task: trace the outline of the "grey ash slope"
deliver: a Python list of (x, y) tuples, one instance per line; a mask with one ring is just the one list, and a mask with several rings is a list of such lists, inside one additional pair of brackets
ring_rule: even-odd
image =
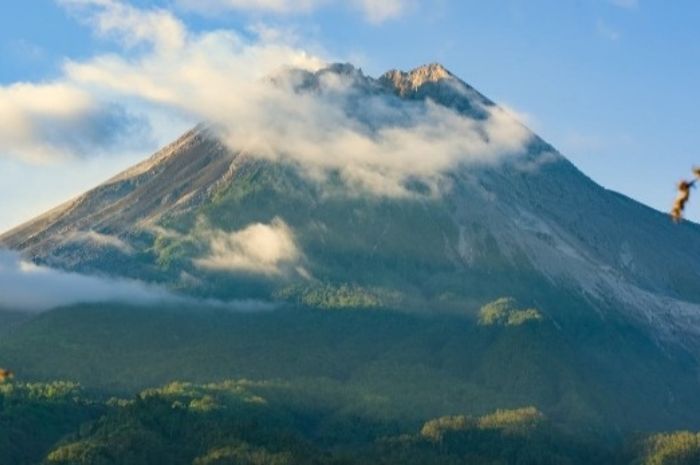
[[(0, 243), (40, 263), (71, 270), (126, 276), (160, 282), (188, 293), (221, 297), (270, 297), (319, 303), (310, 296), (322, 293), (321, 306), (343, 287), (362, 302), (379, 306), (460, 309), (510, 294), (532, 302), (563, 290), (588, 302), (604, 316), (611, 312), (655, 329), (662, 338), (693, 341), (700, 333), (700, 263), (700, 228), (693, 224), (673, 225), (666, 216), (594, 184), (551, 146), (533, 134), (526, 152), (493, 165), (460, 166), (446, 174), (438, 196), (424, 193), (418, 181), (414, 197), (396, 199), (346, 193), (341, 180), (318, 182), (305, 176), (299, 166), (262, 160), (226, 148), (211, 129), (199, 126), (148, 160), (50, 212), (0, 236)], [(236, 231), (256, 222), (269, 223), (278, 216), (292, 228), (303, 252), (306, 277), (296, 272), (275, 277), (213, 272), (196, 267), (194, 261), (207, 250), (198, 233), (202, 224), (224, 231)], [(439, 65), (429, 65), (409, 72), (391, 71), (376, 80), (349, 65), (333, 65), (316, 73), (299, 72), (299, 92), (314, 92), (321, 84), (325, 73), (352, 77), (358, 100), (349, 100), (349, 111), (356, 111), (365, 95), (380, 95), (399, 105), (433, 102), (453, 109), (470, 118), (483, 119), (492, 102)]]
[(127, 170), (81, 196), (64, 204), (29, 222), (11, 230), (2, 236), (3, 243), (11, 248), (25, 251), (31, 256), (38, 259), (49, 255), (64, 242), (65, 237), (76, 231), (98, 231), (118, 237), (139, 229), (145, 224), (174, 209), (187, 209), (204, 201), (218, 181), (223, 179), (231, 164), (230, 156), (222, 144), (208, 137), (203, 129), (195, 128), (145, 161)]

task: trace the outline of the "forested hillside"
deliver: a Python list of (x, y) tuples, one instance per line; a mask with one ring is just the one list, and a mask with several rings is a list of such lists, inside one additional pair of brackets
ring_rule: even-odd
[(105, 398), (86, 392), (77, 384), (62, 382), (36, 384), (10, 383), (0, 385), (0, 463), (18, 465), (157, 465), (290, 465), (295, 464), (338, 465), (343, 464), (428, 465), (433, 464), (508, 465), (696, 465), (700, 456), (700, 435), (686, 432), (619, 440), (583, 433), (573, 436), (552, 425), (546, 416), (533, 407), (497, 411), (481, 416), (463, 414), (430, 419), (415, 423), (373, 420), (318, 406), (313, 399), (290, 384), (239, 380), (203, 385), (176, 382), (126, 398)]
[(656, 342), (637, 327), (613, 319), (603, 323), (594, 318), (576, 320), (576, 332), (567, 333), (548, 316), (550, 308), (530, 306), (505, 297), (476, 309), (465, 308), (461, 314), (441, 315), (410, 314), (366, 308), (322, 309), (284, 307), (269, 311), (238, 312), (208, 307), (143, 307), (118, 304), (73, 306), (37, 315), (0, 338), (0, 365), (17, 373), (17, 379), (30, 381), (75, 380), (90, 390), (126, 395), (176, 380), (209, 383), (227, 379), (276, 380), (293, 383), (314, 396), (354, 414), (382, 418), (403, 418), (413, 421), (465, 412), (481, 415), (497, 409), (534, 405), (553, 421), (571, 428), (592, 428), (613, 432), (653, 431), (700, 427), (699, 406), (692, 357), (681, 351), (660, 352)]

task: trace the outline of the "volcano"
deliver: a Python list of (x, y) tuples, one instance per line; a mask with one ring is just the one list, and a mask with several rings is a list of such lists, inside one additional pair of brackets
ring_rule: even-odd
[[(361, 383), (386, 368), (378, 391), (395, 391), (403, 375), (428, 370), (435, 386), (456, 385), (469, 392), (446, 389), (443, 400), (421, 404), (432, 413), (444, 413), (446, 404), (497, 406), (530, 402), (568, 419), (580, 415), (620, 425), (673, 426), (697, 423), (700, 350), (700, 229), (693, 223), (674, 224), (668, 216), (594, 183), (554, 148), (522, 124), (509, 119), (506, 135), (496, 119), (515, 117), (437, 63), (405, 72), (393, 70), (376, 79), (349, 64), (335, 64), (316, 71), (290, 70), (268, 80), (271, 87), (284, 80), (295, 94), (320, 99), (372, 140), (424, 131), (423, 116), (440, 114), (438, 137), (402, 160), (402, 153), (344, 155), (356, 148), (331, 144), (312, 160), (294, 155), (294, 149), (271, 145), (281, 153), (256, 153), (215, 122), (201, 124), (149, 158), (84, 194), (0, 236), (0, 244), (38, 264), (75, 272), (145, 281), (183, 295), (221, 300), (248, 299), (271, 301), (291, 311), (255, 334), (281, 345), (278, 353), (320, 350), (310, 342), (353, 327), (345, 343), (321, 345), (340, 368), (324, 371), (322, 364), (289, 372), (241, 341), (238, 369), (249, 376), (317, 376)], [(48, 327), (85, 350), (92, 343), (70, 325), (86, 318), (107, 331), (131, 333), (125, 322), (145, 327), (143, 314), (128, 312), (126, 319), (96, 321), (92, 310), (50, 312), (16, 330), (5, 344), (5, 358), (39, 376), (51, 374), (50, 359), (63, 356), (47, 346), (31, 346), (29, 335)], [(467, 126), (479, 136), (467, 156), (444, 157), (443, 131)], [(309, 340), (294, 347), (284, 336), (295, 324), (288, 321), (300, 308), (319, 313), (324, 323), (309, 325)], [(395, 325), (383, 335), (374, 328), (362, 329), (356, 318), (372, 319), (384, 314)], [(473, 324), (461, 336), (447, 320)], [(212, 356), (226, 366), (226, 347)], [(19, 348), (44, 354), (28, 360)], [(348, 363), (343, 354), (355, 350), (359, 359)], [(230, 331), (243, 341), (247, 337), (238, 326)], [(386, 337), (383, 344), (367, 346), (369, 339)], [(402, 334), (400, 318), (411, 320)], [(210, 380), (212, 370), (195, 375)], [(431, 332), (421, 333), (420, 319)]]

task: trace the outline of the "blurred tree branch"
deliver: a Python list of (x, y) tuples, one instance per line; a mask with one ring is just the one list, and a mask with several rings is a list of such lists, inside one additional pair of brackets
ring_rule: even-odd
[(695, 187), (695, 183), (700, 179), (700, 168), (694, 168), (693, 171), (694, 177), (691, 181), (683, 180), (680, 181), (677, 186), (678, 194), (671, 210), (671, 216), (676, 223), (680, 222), (683, 218), (683, 213), (687, 203), (689, 201), (691, 188)]

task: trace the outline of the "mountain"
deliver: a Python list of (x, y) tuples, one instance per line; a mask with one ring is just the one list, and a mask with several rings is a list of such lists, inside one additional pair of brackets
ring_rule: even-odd
[[(381, 192), (363, 170), (361, 184), (332, 153), (311, 168), (298, 158), (256, 154), (236, 145), (217, 124), (201, 124), (148, 159), (73, 200), (0, 236), (0, 243), (39, 264), (82, 273), (131, 278), (151, 282), (193, 297), (276, 301), (282, 309), (266, 315), (227, 315), (216, 325), (178, 310), (171, 313), (107, 312), (82, 307), (52, 311), (23, 324), (0, 342), (0, 360), (36, 377), (61, 376), (61, 370), (97, 387), (140, 388), (185, 373), (199, 382), (226, 376), (346, 380), (349, 387), (383, 396), (397, 391), (426, 414), (448, 414), (452, 409), (514, 407), (533, 403), (559, 419), (586, 418), (624, 428), (692, 425), (700, 410), (696, 395), (700, 370), (700, 226), (691, 223), (673, 224), (667, 216), (596, 184), (541, 138), (519, 123), (511, 127), (524, 141), (505, 155), (490, 153), (444, 165), (426, 175), (390, 165), (381, 165)], [(480, 131), (504, 110), (439, 65), (428, 65), (409, 72), (391, 71), (375, 80), (350, 65), (335, 64), (315, 72), (292, 70), (270, 79), (272, 87), (282, 78), (300, 95), (331, 95), (332, 108), (376, 139), (389, 127), (412, 130), (414, 120), (429, 114), (457, 116)], [(440, 159), (439, 147), (404, 163), (422, 166)], [(483, 147), (499, 135), (483, 130)], [(439, 401), (429, 394), (436, 388), (445, 394)], [(341, 81), (342, 96), (334, 94)]]

